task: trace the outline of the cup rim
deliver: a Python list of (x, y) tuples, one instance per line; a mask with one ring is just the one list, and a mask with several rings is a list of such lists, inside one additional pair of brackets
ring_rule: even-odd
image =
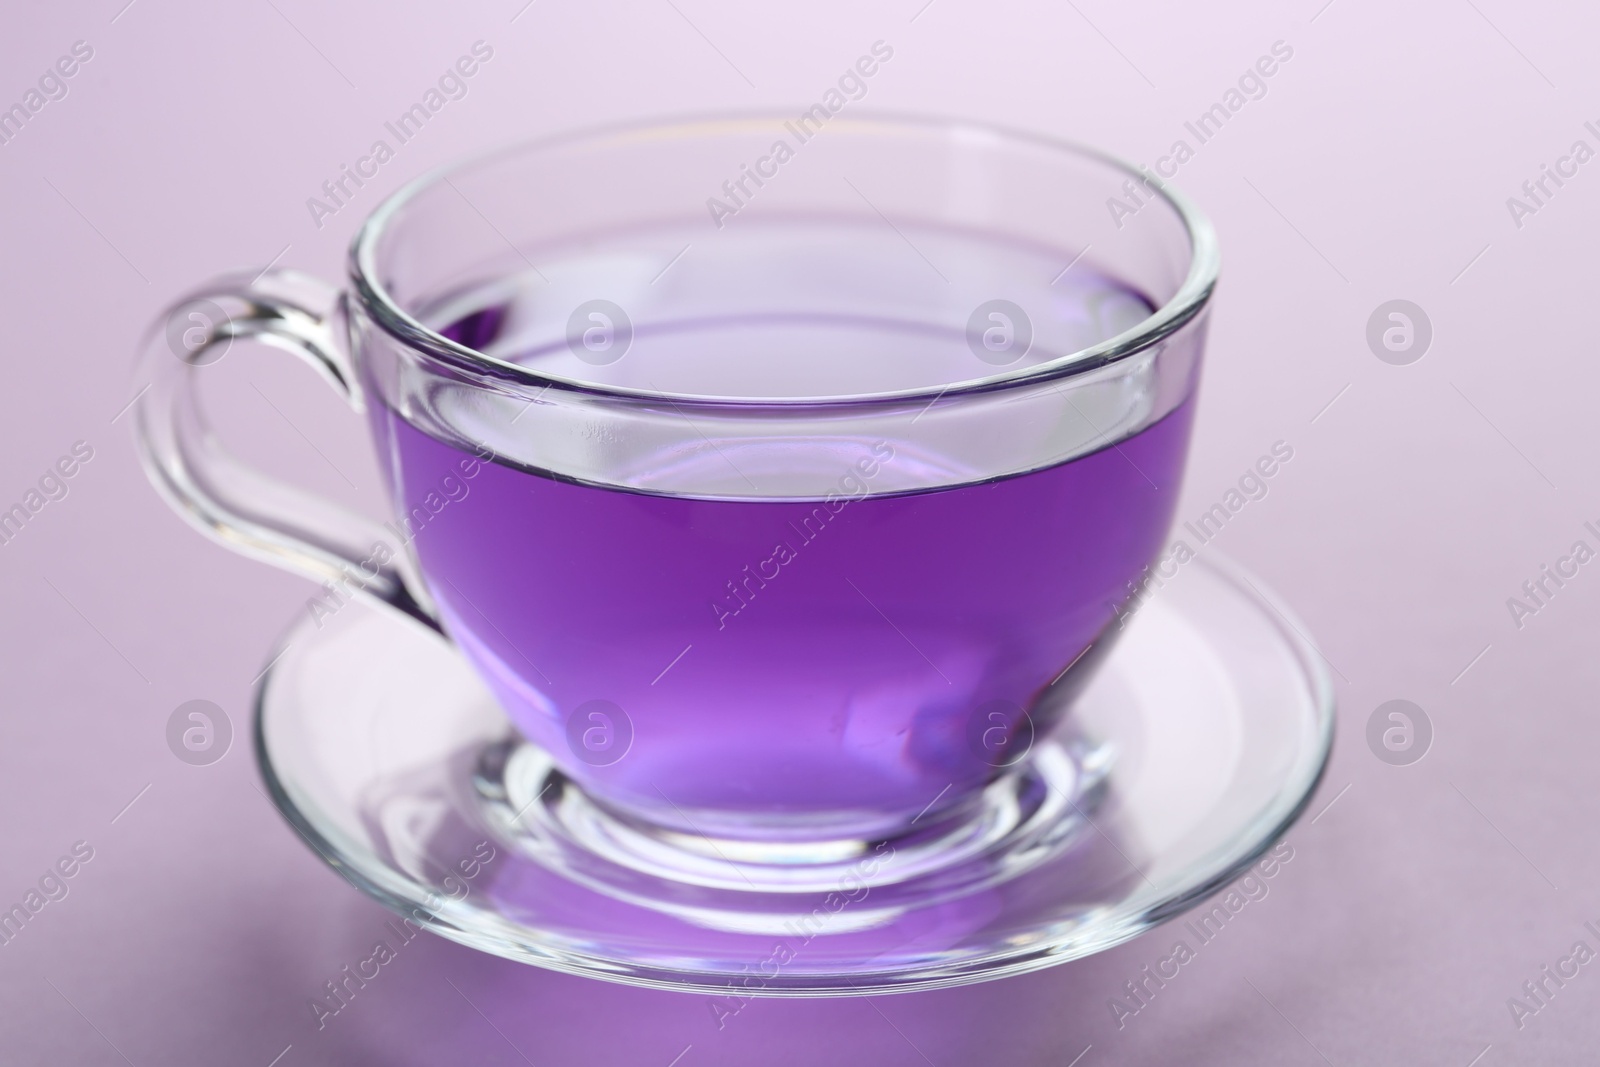
[(740, 124), (783, 122), (786, 113), (765, 109), (662, 117), (583, 127), (552, 135), (525, 138), (441, 165), (406, 183), (377, 206), (359, 227), (349, 247), (348, 268), (355, 294), (370, 318), (395, 340), (461, 371), (542, 390), (553, 388), (621, 401), (680, 402), (710, 407), (852, 407), (869, 404), (923, 402), (1037, 385), (1077, 377), (1150, 349), (1200, 315), (1208, 305), (1220, 272), (1220, 251), (1213, 223), (1188, 197), (1163, 180), (1148, 181), (1148, 175), (1124, 159), (1088, 145), (995, 124), (961, 118), (865, 109), (842, 117), (841, 126), (891, 126), (927, 132), (976, 132), (1029, 146), (1091, 159), (1137, 179), (1174, 210), (1190, 242), (1189, 269), (1175, 293), (1136, 325), (1101, 342), (1042, 363), (940, 387), (921, 386), (908, 389), (814, 397), (746, 397), (681, 393), (603, 384), (527, 368), (452, 341), (403, 310), (379, 279), (375, 250), (391, 224), (414, 199), (456, 175), (507, 156), (550, 150), (627, 135), (693, 135)]

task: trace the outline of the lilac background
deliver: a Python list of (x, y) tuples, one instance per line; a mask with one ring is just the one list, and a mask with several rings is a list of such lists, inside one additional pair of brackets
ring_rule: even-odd
[[(762, 5), (705, 0), (428, 4), (149, 0), (13, 10), (0, 37), (0, 101), (8, 104), (77, 39), (93, 44), (94, 58), (0, 155), (0, 305), (6, 328), (7, 387), (0, 396), (0, 506), (8, 507), (79, 438), (96, 456), (1, 554), (0, 902), (9, 907), (78, 839), (96, 856), (0, 955), (0, 1061), (84, 1064), (581, 1064), (844, 1063), (881, 1064), (1320, 1063), (1573, 1063), (1600, 1041), (1600, 965), (1591, 963), (1519, 1032), (1505, 1002), (1600, 920), (1600, 858), (1594, 850), (1600, 568), (1589, 566), (1519, 631), (1504, 601), (1600, 518), (1591, 400), (1600, 377), (1582, 321), (1594, 293), (1600, 163), (1591, 163), (1519, 231), (1504, 201), (1599, 119), (1592, 14), (1504, 0), (1424, 0), (1399, 10), (1365, 0), (1138, 5), (952, 0)], [(140, 384), (129, 371), (133, 340), (162, 303), (209, 274), (274, 258), (333, 277), (358, 219), (403, 180), (467, 151), (530, 134), (650, 114), (810, 102), (878, 38), (897, 51), (872, 84), (866, 105), (971, 116), (1081, 139), (1150, 162), (1279, 38), (1295, 55), (1178, 177), (1219, 224), (1227, 261), (1182, 516), (1208, 508), (1278, 438), (1296, 457), (1218, 539), (1296, 606), (1337, 671), (1342, 732), (1327, 780), (1272, 886), (1120, 1031), (1106, 999), (1171, 946), (1167, 929), (1080, 964), (984, 987), (867, 1001), (755, 1003), (718, 1033), (704, 1000), (554, 976), (422, 937), (319, 1033), (307, 1003), (341, 967), (366, 956), (386, 917), (299, 843), (261, 795), (244, 734), (251, 679), (311, 586), (205, 543), (157, 500), (135, 463), (124, 407)], [(323, 490), (376, 505), (376, 483), (357, 420), (303, 368), (252, 349), (217, 366), (232, 439)], [(304, 203), (480, 37), (496, 56), (356, 200), (319, 231)], [(1407, 368), (1384, 365), (1363, 340), (1372, 309), (1396, 296), (1421, 303), (1437, 331), (1427, 358)], [(1396, 696), (1419, 702), (1437, 731), (1431, 752), (1412, 767), (1385, 766), (1363, 740), (1371, 710)], [(193, 697), (226, 707), (239, 736), (221, 763), (187, 767), (165, 747), (167, 715)]]

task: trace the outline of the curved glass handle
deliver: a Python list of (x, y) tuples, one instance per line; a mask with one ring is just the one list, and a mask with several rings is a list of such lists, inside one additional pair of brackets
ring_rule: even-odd
[(297, 354), (319, 372), (359, 413), (365, 408), (360, 384), (346, 355), (335, 343), (333, 325), (340, 309), (340, 293), (316, 278), (289, 270), (272, 270), (252, 278), (243, 274), (217, 278), (170, 306), (153, 325), (143, 343), (142, 366), (151, 381), (136, 403), (135, 430), (141, 458), (152, 481), (179, 514), (228, 547), (339, 588), (354, 590), (392, 606), (435, 630), (442, 629), (422, 584), (407, 579), (404, 554), (379, 522), (246, 466), (228, 452), (212, 430), (197, 397), (199, 377), (238, 341), (249, 340)]

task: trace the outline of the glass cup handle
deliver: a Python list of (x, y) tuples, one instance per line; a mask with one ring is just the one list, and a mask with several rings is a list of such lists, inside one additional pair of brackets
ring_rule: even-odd
[(135, 432), (141, 458), (151, 480), (175, 510), (203, 532), (239, 552), (346, 590), (372, 597), (439, 631), (441, 627), (422, 584), (409, 578), (405, 553), (379, 522), (251, 468), (232, 456), (214, 433), (199, 401), (198, 385), (206, 367), (246, 340), (294, 353), (311, 365), (359, 413), (365, 410), (361, 387), (348, 356), (335, 342), (335, 323), (341, 319), (341, 292), (318, 279), (292, 270), (271, 270), (258, 275), (227, 275), (205, 284), (170, 306), (152, 325), (142, 346), (142, 369), (150, 383), (135, 402)]

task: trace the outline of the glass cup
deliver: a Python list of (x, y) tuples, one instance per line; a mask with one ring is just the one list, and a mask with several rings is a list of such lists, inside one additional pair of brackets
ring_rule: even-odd
[[(515, 726), (601, 814), (671, 846), (705, 838), (792, 861), (994, 816), (995, 783), (1016, 780), (1112, 643), (1169, 528), (1182, 474), (1218, 251), (1207, 220), (1153, 176), (1091, 150), (964, 122), (817, 114), (718, 118), (584, 132), (502, 150), (415, 181), (378, 208), (355, 237), (343, 292), (287, 270), (215, 281), (178, 302), (154, 329), (136, 427), (149, 473), (178, 511), (226, 544), (322, 581), (313, 618), (359, 592), (442, 632), (477, 669)], [(385, 523), (365, 518), (238, 464), (222, 448), (197, 402), (196, 384), (235, 339), (251, 339), (304, 356), (367, 418), (395, 513)]]

